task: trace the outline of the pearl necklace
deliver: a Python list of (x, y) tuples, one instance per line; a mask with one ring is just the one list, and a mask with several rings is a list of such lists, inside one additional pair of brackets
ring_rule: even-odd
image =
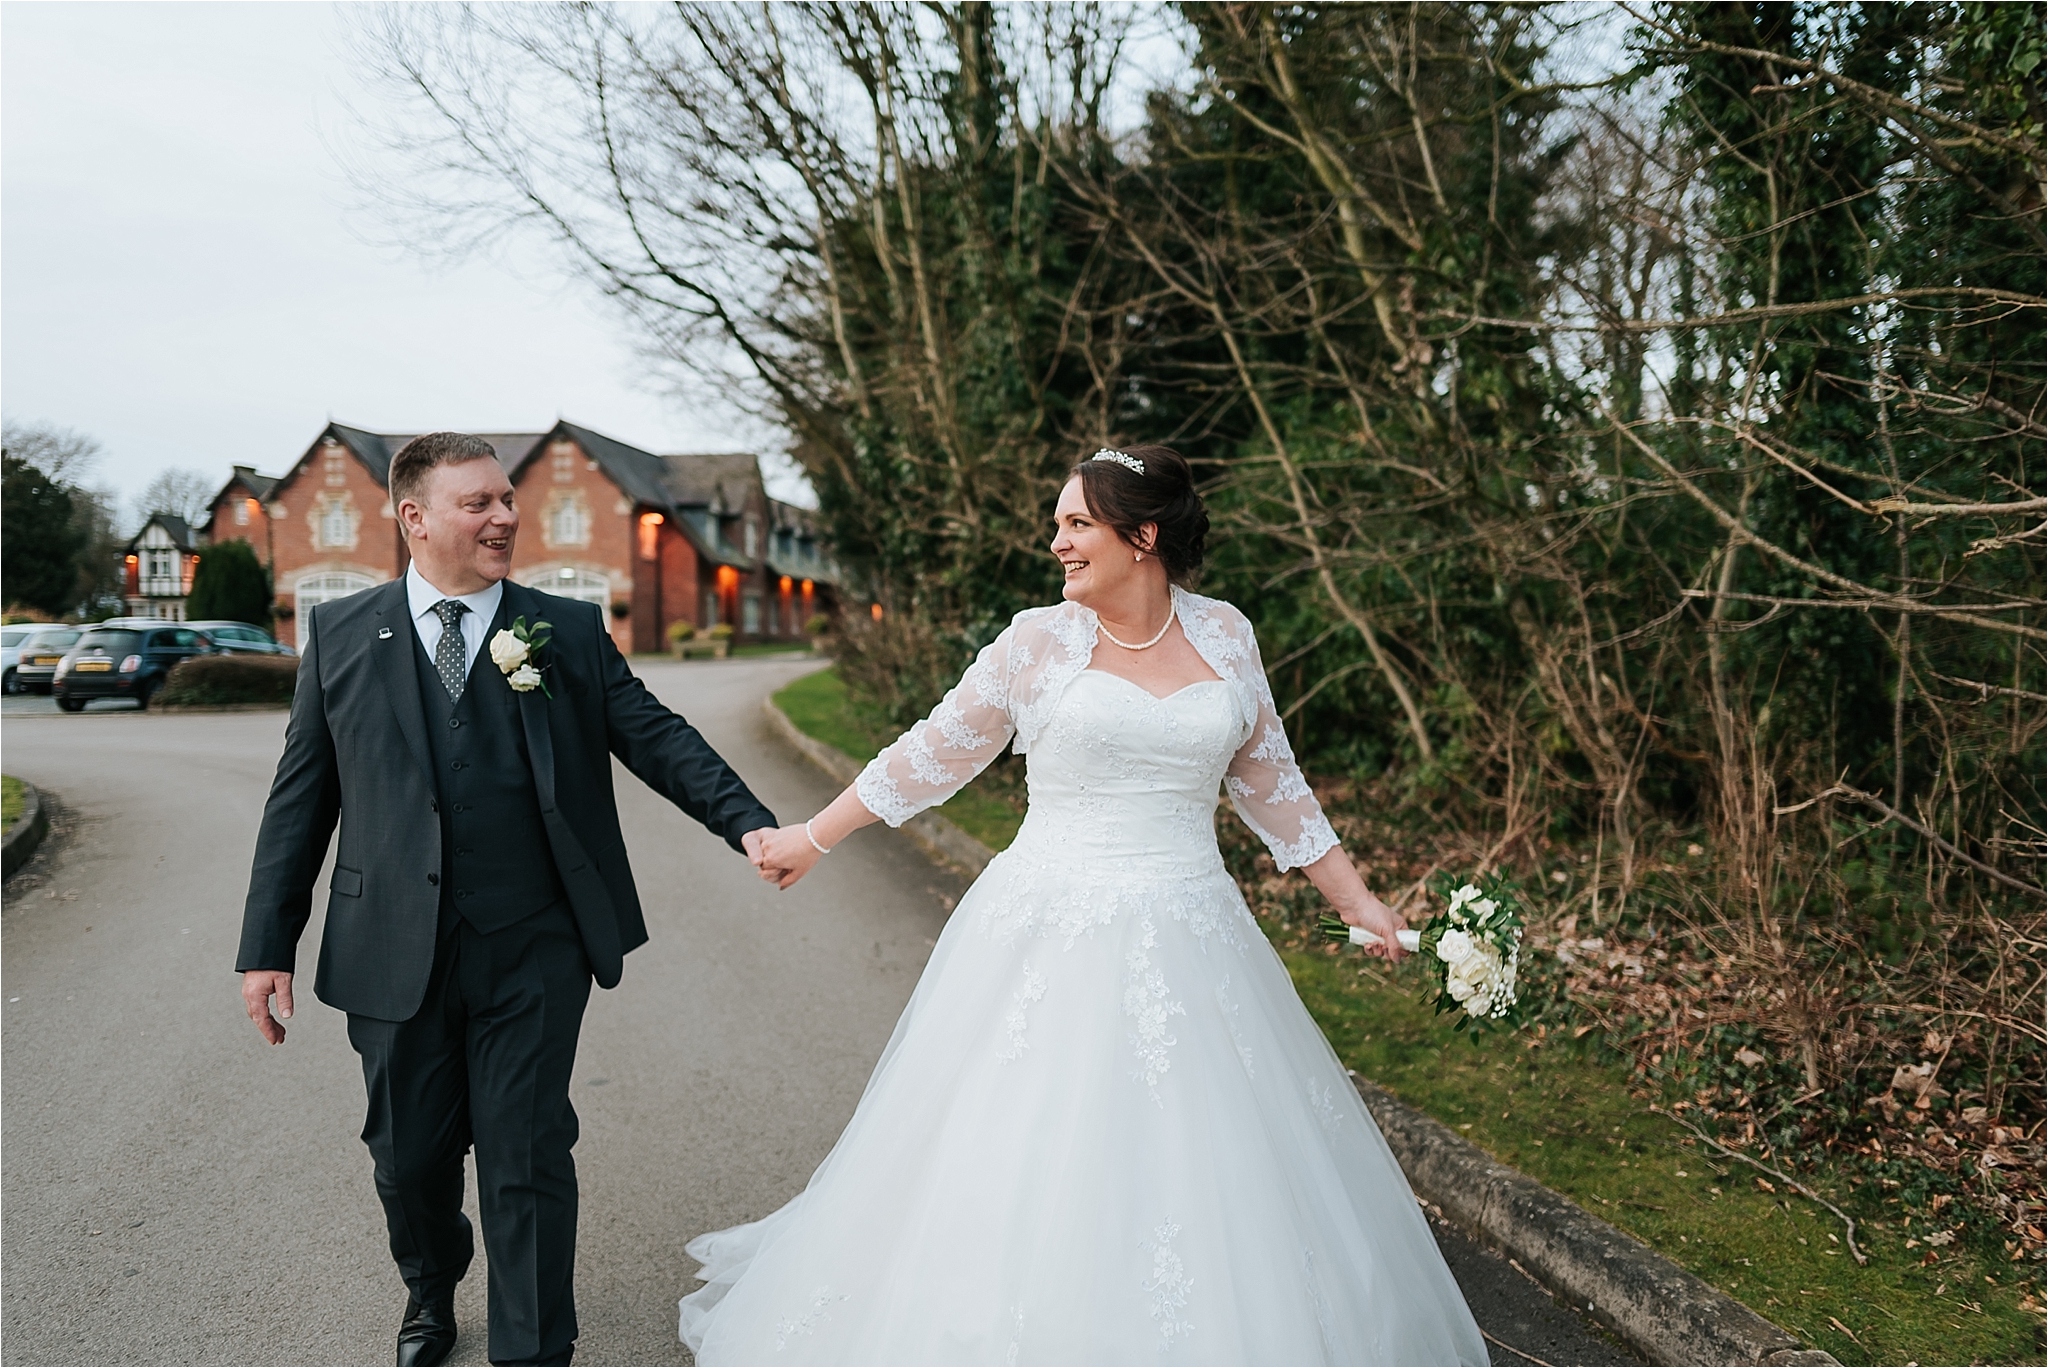
[(1156, 645), (1165, 635), (1174, 622), (1177, 614), (1177, 607), (1170, 602), (1168, 616), (1159, 631), (1149, 640), (1141, 644), (1126, 643), (1107, 630), (1098, 616), (1098, 630), (1101, 635), (1117, 646), (1130, 651), (1141, 651)]

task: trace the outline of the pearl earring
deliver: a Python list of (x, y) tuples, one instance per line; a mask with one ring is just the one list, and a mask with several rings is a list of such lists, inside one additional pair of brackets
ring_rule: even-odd
[(1134, 562), (1142, 562), (1143, 556), (1143, 552), (1134, 554)]

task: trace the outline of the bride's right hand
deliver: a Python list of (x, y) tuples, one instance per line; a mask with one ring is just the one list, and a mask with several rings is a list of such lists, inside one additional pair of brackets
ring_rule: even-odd
[(780, 889), (788, 889), (801, 879), (818, 861), (820, 853), (812, 843), (802, 823), (765, 832), (753, 860), (763, 880), (774, 884)]

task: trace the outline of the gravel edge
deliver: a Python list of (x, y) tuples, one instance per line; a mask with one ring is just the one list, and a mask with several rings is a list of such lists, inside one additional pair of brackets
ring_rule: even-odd
[[(1822, 1368), (1839, 1362), (1826, 1352), (1804, 1348), (1794, 1336), (1582, 1207), (1489, 1155), (1442, 1124), (1355, 1074), (1353, 1080), (1417, 1195), (1440, 1208), (1450, 1221), (1514, 1260), (1548, 1291), (1607, 1327), (1651, 1363), (1768, 1365), (1772, 1368)], [(933, 856), (975, 874), (985, 867), (995, 852), (936, 813), (927, 810), (903, 826)], [(837, 782), (851, 784), (864, 765), (838, 749), (804, 734), (769, 697), (762, 708), (770, 727)]]

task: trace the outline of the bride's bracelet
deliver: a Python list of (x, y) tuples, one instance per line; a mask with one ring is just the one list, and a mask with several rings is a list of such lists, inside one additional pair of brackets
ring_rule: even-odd
[(804, 830), (807, 838), (817, 852), (821, 855), (830, 853), (830, 849), (819, 842), (813, 833), (811, 827), (811, 820), (807, 820), (804, 824)]

